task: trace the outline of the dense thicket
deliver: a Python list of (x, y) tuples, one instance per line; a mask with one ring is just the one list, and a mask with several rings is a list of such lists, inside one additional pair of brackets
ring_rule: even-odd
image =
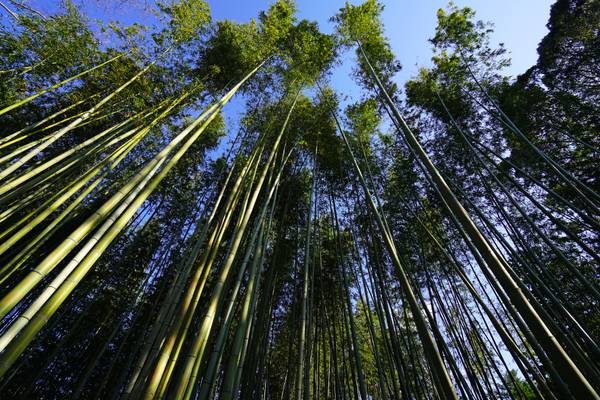
[[(538, 62), (514, 80), (502, 73), (510, 63), (506, 49), (490, 42), (491, 25), (476, 20), (473, 9), (453, 6), (438, 11), (438, 24), (431, 37), (432, 63), (400, 88), (394, 75), (402, 68), (386, 38), (380, 16), (384, 6), (375, 0), (342, 7), (331, 19), (334, 34), (325, 34), (315, 22), (298, 19), (292, 0), (277, 0), (250, 22), (212, 21), (208, 4), (202, 0), (165, 1), (157, 4), (157, 26), (108, 24), (97, 31), (77, 7), (67, 1), (57, 15), (44, 15), (23, 1), (3, 0), (0, 5), (6, 16), (0, 30), (0, 391), (2, 398), (172, 399), (533, 399), (600, 398), (600, 183), (598, 176), (600, 149), (600, 4), (593, 0), (557, 0), (551, 10), (547, 34), (538, 46)], [(350, 62), (362, 97), (350, 105), (329, 83), (331, 74), (341, 62)], [(226, 125), (223, 113), (231, 99), (244, 104), (238, 123)]]

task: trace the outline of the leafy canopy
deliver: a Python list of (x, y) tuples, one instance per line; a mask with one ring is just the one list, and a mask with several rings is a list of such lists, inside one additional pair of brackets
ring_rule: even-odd
[(172, 0), (170, 4), (164, 3), (158, 3), (159, 9), (169, 17), (168, 28), (166, 31), (168, 35), (174, 42), (178, 43), (187, 42), (198, 37), (202, 34), (206, 32), (211, 21), (210, 10), (210, 6), (203, 0), (182, 0), (176, 1)]
[(329, 68), (336, 58), (337, 52), (335, 39), (333, 36), (320, 33), (317, 23), (303, 20), (291, 29), (288, 38), (284, 51), (284, 56), (287, 60), (288, 68), (288, 77), (291, 81), (297, 79), (309, 85), (313, 83)]
[(479, 88), (471, 75), (471, 70), (478, 70), (478, 79), (486, 86), (501, 84), (504, 79), (497, 72), (509, 65), (510, 60), (504, 56), (506, 51), (501, 43), (494, 48), (490, 44), (491, 25), (480, 21), (475, 21), (475, 12), (469, 7), (459, 8), (450, 2), (447, 10), (439, 9), (437, 13), (438, 22), (434, 36), (429, 40), (434, 45), (432, 58), (433, 68), (421, 68), (417, 77), (407, 82), (405, 86), (409, 104), (423, 107), (441, 119), (447, 120), (446, 112), (438, 98), (438, 94), (443, 99), (454, 118), (460, 121), (474, 114), (473, 110), (475, 106), (468, 101), (465, 91), (478, 92)]
[(362, 54), (363, 51), (373, 68), (377, 73), (391, 95), (395, 92), (396, 87), (392, 80), (393, 75), (401, 69), (401, 65), (396, 59), (387, 40), (383, 35), (384, 31), (380, 16), (385, 7), (376, 0), (367, 0), (360, 5), (353, 6), (348, 1), (331, 20), (336, 23), (336, 29), (340, 42), (346, 46), (358, 45), (360, 49), (357, 49), (358, 67), (354, 72), (357, 79), (362, 86), (371, 89), (376, 85), (371, 76), (370, 69)]
[(211, 87), (215, 90), (219, 90), (231, 83), (239, 80), (262, 62), (277, 54), (287, 38), (295, 20), (293, 14), (295, 10), (294, 3), (286, 0), (279, 0), (265, 12), (261, 13), (258, 23), (254, 18), (249, 23), (239, 24), (229, 20), (220, 21), (213, 26), (211, 34), (204, 45), (199, 51), (199, 64), (198, 71), (200, 75), (210, 77)]

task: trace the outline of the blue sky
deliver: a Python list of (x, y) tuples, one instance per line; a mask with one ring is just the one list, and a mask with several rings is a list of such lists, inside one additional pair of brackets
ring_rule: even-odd
[[(550, 7), (554, 0), (454, 0), (458, 6), (468, 6), (476, 10), (476, 18), (493, 23), (495, 31), (492, 36), (492, 45), (502, 42), (510, 53), (512, 64), (504, 73), (508, 75), (515, 76), (527, 70), (537, 59), (536, 49), (540, 40), (547, 32), (545, 25), (548, 19)], [(447, 0), (380, 0), (385, 6), (383, 17), (386, 33), (395, 54), (404, 67), (397, 76), (396, 80), (400, 87), (409, 79), (417, 73), (419, 66), (428, 66), (431, 55), (431, 47), (427, 40), (433, 34), (436, 23), (436, 10), (447, 6)], [(117, 19), (125, 24), (136, 22), (151, 25), (157, 21), (147, 7), (154, 5), (154, 0), (72, 0), (80, 6), (88, 17), (106, 22)], [(271, 0), (208, 0), (211, 6), (213, 19), (218, 20), (227, 18), (239, 22), (246, 22), (268, 7)], [(324, 32), (331, 32), (333, 28), (328, 20), (344, 4), (344, 0), (296, 0), (299, 17), (317, 21)], [(348, 58), (332, 75), (332, 85), (342, 94), (355, 98), (359, 95), (358, 88), (350, 77), (352, 58)], [(61, 0), (30, 0), (30, 4), (36, 8), (50, 14), (58, 9)], [(242, 109), (239, 99), (229, 106), (227, 112), (228, 120), (233, 121)], [(352, 0), (353, 4), (361, 0)]]
[[(536, 48), (542, 37), (547, 33), (546, 25), (553, 0), (454, 0), (458, 6), (468, 6), (476, 10), (476, 18), (494, 23), (493, 44), (502, 42), (510, 52), (513, 64), (505, 73), (515, 76), (527, 70), (537, 59)], [(418, 66), (428, 65), (431, 55), (431, 47), (427, 40), (433, 34), (436, 24), (436, 10), (447, 6), (447, 0), (380, 0), (385, 6), (383, 17), (386, 33), (395, 54), (402, 64), (404, 69), (397, 75), (397, 82), (401, 85), (417, 73)], [(243, 22), (256, 15), (258, 11), (265, 8), (271, 2), (254, 0), (209, 0), (215, 19), (227, 18)], [(338, 9), (344, 5), (344, 1), (324, 0), (296, 0), (299, 11), (299, 17), (317, 21), (324, 32), (331, 32), (332, 27), (328, 20)], [(336, 71), (332, 80), (338, 90), (355, 93), (354, 85), (348, 77), (349, 66)], [(354, 0), (350, 3), (359, 3), (359, 0)]]
[[(503, 42), (511, 54), (513, 65), (506, 72), (514, 76), (524, 71), (536, 61), (536, 46), (547, 31), (545, 26), (553, 0), (454, 0), (458, 6), (469, 6), (476, 11), (478, 19), (494, 23), (495, 29), (493, 36), (494, 42)], [(436, 9), (447, 6), (447, 0), (381, 0), (385, 7), (383, 18), (387, 35), (394, 51), (404, 67), (398, 76), (398, 82), (403, 82), (417, 72), (417, 65), (427, 65), (431, 55), (431, 49), (427, 40), (433, 33), (436, 21)], [(137, 21), (148, 23), (154, 20), (150, 12), (145, 9), (146, 5), (152, 5), (155, 0), (74, 0), (74, 4), (81, 4), (87, 15), (105, 21), (117, 19), (126, 23)], [(246, 22), (268, 6), (272, 2), (267, 0), (209, 0), (214, 19), (230, 19), (240, 22)], [(317, 21), (324, 32), (331, 32), (332, 27), (328, 20), (344, 4), (344, 0), (296, 0), (299, 11), (299, 17)], [(31, 0), (28, 2), (39, 9), (51, 12), (60, 4), (61, 0)], [(360, 1), (352, 0), (352, 4)]]

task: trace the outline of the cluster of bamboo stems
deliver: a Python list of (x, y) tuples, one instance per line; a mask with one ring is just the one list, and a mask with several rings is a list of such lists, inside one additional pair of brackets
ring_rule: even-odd
[[(208, 194), (184, 237), (189, 244), (170, 279), (160, 280), (149, 321), (133, 320), (144, 324), (143, 337), (130, 352), (110, 396), (135, 399), (190, 398), (255, 398), (271, 396), (269, 378), (280, 377), (280, 398), (402, 398), (485, 399), (491, 393), (505, 392), (515, 397), (526, 397), (513, 374), (505, 374), (514, 366), (540, 399), (598, 398), (600, 348), (557, 288), (562, 284), (545, 267), (505, 204), (509, 204), (596, 303), (600, 298), (597, 282), (590, 281), (532, 218), (515, 193), (526, 199), (591, 260), (600, 263), (600, 256), (550, 209), (498, 165), (508, 161), (457, 123), (438, 97), (470, 155), (481, 167), (478, 177), (497, 217), (494, 221), (433, 164), (422, 143), (406, 122), (361, 47), (357, 45), (378, 90), (378, 97), (430, 188), (437, 193), (449, 232), (430, 226), (411, 210), (421, 234), (418, 258), (424, 284), (411, 271), (412, 261), (400, 252), (364, 147), (358, 147), (343, 127), (334, 106), (330, 111), (354, 170), (347, 177), (352, 190), (348, 199), (323, 185), (317, 161), (318, 140), (312, 153), (312, 180), (303, 235), (296, 233), (292, 296), (294, 304), (281, 323), (288, 328), (287, 367), (274, 365), (282, 356), (276, 350), (275, 319), (283, 278), (274, 241), (276, 210), (286, 205), (280, 190), (297, 146), (287, 133), (301, 90), (280, 100), (285, 116), (273, 132), (251, 141), (244, 136), (222, 183)], [(12, 256), (0, 269), (0, 284), (11, 283), (0, 299), (0, 376), (8, 382), (19, 367), (18, 360), (45, 326), (50, 324), (116, 238), (125, 231), (135, 229), (149, 197), (217, 117), (225, 105), (264, 64), (257, 66), (160, 147), (159, 151), (122, 183), (108, 179), (124, 160), (194, 94), (195, 88), (118, 121), (58, 154), (48, 150), (83, 127), (121, 113), (118, 95), (154, 67), (160, 55), (111, 93), (80, 100), (0, 139), (0, 206), (0, 254)], [(598, 231), (600, 196), (531, 142), (488, 96), (486, 111), (524, 142), (550, 171), (582, 199), (577, 205), (522, 170), (518, 173), (571, 212), (587, 228)], [(135, 292), (142, 299), (154, 277), (162, 275), (178, 239), (172, 237)], [(121, 58), (117, 56), (0, 110), (1, 116)], [(73, 396), (80, 396), (93, 370), (120, 329), (118, 324), (112, 326), (101, 350), (87, 366)], [(425, 243), (431, 244), (442, 256), (447, 269), (442, 273), (427, 265)], [(359, 229), (340, 214), (364, 203), (365, 229)], [(100, 191), (109, 194), (91, 213), (78, 215), (91, 195)], [(70, 233), (48, 249), (54, 234), (68, 223)], [(116, 367), (114, 360), (97, 396), (104, 391)], [(392, 285), (398, 285), (401, 301), (396, 300)], [(127, 334), (117, 352), (121, 353), (129, 339)], [(324, 286), (327, 278), (336, 282), (331, 289)], [(458, 245), (448, 232), (463, 240)], [(277, 326), (281, 338), (287, 330)]]

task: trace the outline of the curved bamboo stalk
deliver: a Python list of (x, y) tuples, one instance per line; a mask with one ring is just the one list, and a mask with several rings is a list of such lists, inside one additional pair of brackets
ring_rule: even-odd
[[(92, 169), (66, 188), (64, 188), (69, 190), (59, 192), (36, 210), (32, 211), (29, 215), (26, 216), (20, 221), (28, 223), (0, 245), (0, 255), (8, 250), (28, 233), (55, 211), (67, 200), (89, 181), (93, 177), (109, 162), (123, 153), (126, 148), (132, 149), (131, 143), (140, 140), (141, 136), (136, 136), (121, 146), (110, 156), (96, 165)], [(20, 223), (15, 223), (0, 234), (0, 239), (19, 227)], [(130, 131), (128, 136), (135, 134), (139, 129), (135, 128)], [(35, 218), (28, 222), (26, 221), (35, 214)], [(115, 164), (110, 168), (112, 169), (117, 165)], [(101, 179), (96, 180), (98, 183)]]
[[(125, 157), (135, 146), (141, 138), (132, 138), (131, 140), (120, 147), (110, 156), (99, 165), (80, 178), (80, 180), (66, 193), (52, 203), (49, 209), (55, 211), (58, 207), (58, 205), (69, 192), (74, 191), (70, 196), (93, 178), (93, 182), (84, 190), (57, 216), (34, 238), (28, 241), (27, 245), (7, 264), (0, 271), (0, 284), (4, 281), (22, 265), (50, 236), (54, 232), (72, 215), (72, 213), (102, 181)], [(32, 225), (41, 223), (45, 217), (41, 214), (30, 222), (23, 229), (28, 228)], [(94, 177), (109, 161), (113, 161), (102, 174), (94, 178)]]
[[(43, 162), (38, 165), (27, 170), (18, 176), (8, 181), (0, 190), (0, 197), (8, 192), (17, 190), (22, 185), (34, 177), (51, 169), (52, 166), (74, 155), (76, 159), (83, 159), (91, 153), (89, 151), (80, 156), (76, 155), (77, 152), (92, 144), (96, 144), (101, 139), (109, 135), (108, 140), (99, 143), (91, 149), (94, 153), (97, 149), (106, 149), (137, 132), (138, 128), (129, 130), (122, 134), (117, 136), (122, 129), (136, 120), (142, 120), (148, 117), (154, 113), (156, 108), (148, 112), (133, 115), (123, 121), (113, 125), (90, 138), (72, 147), (68, 150), (61, 153), (49, 160)], [(159, 121), (167, 116), (171, 110), (189, 95), (184, 94), (155, 118), (136, 135), (136, 137), (142, 137), (152, 129)]]
[(118, 124), (114, 125), (83, 142), (59, 154), (51, 159), (44, 162), (39, 165), (32, 168), (5, 183), (0, 189), (0, 196), (17, 189), (21, 185), (36, 176), (48, 170), (53, 166), (63, 160), (68, 158), (89, 145), (93, 144), (108, 135), (108, 141), (98, 144), (103, 148), (109, 148), (114, 144), (134, 134), (137, 130), (137, 128), (129, 130), (122, 134), (117, 136), (119, 129), (127, 125), (132, 119), (128, 119)]

